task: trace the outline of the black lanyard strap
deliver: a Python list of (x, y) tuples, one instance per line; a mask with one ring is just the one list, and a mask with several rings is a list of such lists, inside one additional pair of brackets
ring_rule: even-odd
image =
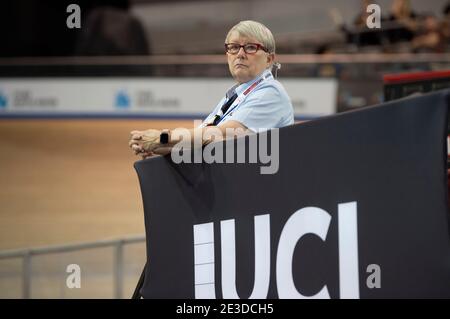
[(238, 96), (235, 92), (222, 106), (219, 113), (215, 115), (214, 121), (210, 124), (213, 126), (216, 126), (219, 122), (221, 118), (227, 111), (236, 99)]

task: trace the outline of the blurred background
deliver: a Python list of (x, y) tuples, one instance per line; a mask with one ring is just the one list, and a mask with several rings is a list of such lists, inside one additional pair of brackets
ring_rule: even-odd
[[(274, 33), (277, 46), (277, 60), (282, 66), (277, 75), (291, 96), (297, 121), (307, 120), (384, 102), (383, 75), (407, 72), (450, 70), (450, 2), (446, 0), (395, 0), (373, 1), (347, 0), (222, 0), (216, 1), (192, 0), (77, 0), (8, 0), (0, 2), (0, 196), (0, 298), (130, 298), (145, 261), (144, 222), (139, 183), (132, 164), (137, 160), (128, 147), (129, 132), (134, 129), (192, 127), (194, 119), (202, 119), (209, 113), (233, 82), (229, 74), (223, 47), (226, 32), (241, 20), (252, 19), (263, 23)], [(81, 270), (81, 288), (70, 289), (66, 284), (68, 264), (78, 264)], [(367, 28), (368, 4), (378, 4), (381, 10), (381, 28)], [(67, 7), (77, 3), (79, 11)]]

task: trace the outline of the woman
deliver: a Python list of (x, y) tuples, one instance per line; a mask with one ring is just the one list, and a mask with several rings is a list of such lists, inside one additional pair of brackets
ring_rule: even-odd
[(219, 130), (225, 137), (226, 130), (231, 129), (249, 132), (256, 132), (261, 130), (286, 126), (294, 123), (293, 110), (290, 99), (282, 86), (273, 76), (271, 72), (274, 65), (275, 53), (275, 40), (270, 30), (261, 23), (249, 20), (242, 21), (230, 29), (226, 37), (225, 48), (230, 72), (237, 83), (228, 91), (226, 95), (218, 104), (212, 112), (197, 129), (178, 129), (161, 131), (152, 129), (144, 131), (131, 131), (132, 136), (129, 144), (133, 151), (144, 158), (157, 154), (167, 154), (173, 146), (181, 141), (193, 141), (195, 136), (202, 136), (202, 144), (208, 144), (212, 138), (203, 138), (211, 135), (209, 130)]

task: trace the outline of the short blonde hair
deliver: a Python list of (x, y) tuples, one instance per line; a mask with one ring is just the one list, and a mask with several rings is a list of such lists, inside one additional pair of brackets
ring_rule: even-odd
[(230, 29), (226, 37), (225, 42), (227, 43), (230, 37), (233, 32), (237, 32), (240, 36), (249, 38), (253, 38), (258, 41), (267, 49), (269, 53), (275, 53), (275, 41), (272, 33), (266, 26), (261, 23), (255, 21), (249, 20), (245, 20), (247, 21), (242, 21), (237, 24)]

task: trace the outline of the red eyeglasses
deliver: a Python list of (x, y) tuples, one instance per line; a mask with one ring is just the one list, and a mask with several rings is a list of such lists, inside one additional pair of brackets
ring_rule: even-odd
[(254, 54), (260, 49), (266, 52), (268, 52), (268, 50), (262, 45), (254, 43), (249, 43), (242, 45), (234, 43), (225, 43), (225, 49), (227, 53), (232, 54), (237, 54), (242, 46), (242, 49), (243, 47), (245, 53), (248, 54)]

